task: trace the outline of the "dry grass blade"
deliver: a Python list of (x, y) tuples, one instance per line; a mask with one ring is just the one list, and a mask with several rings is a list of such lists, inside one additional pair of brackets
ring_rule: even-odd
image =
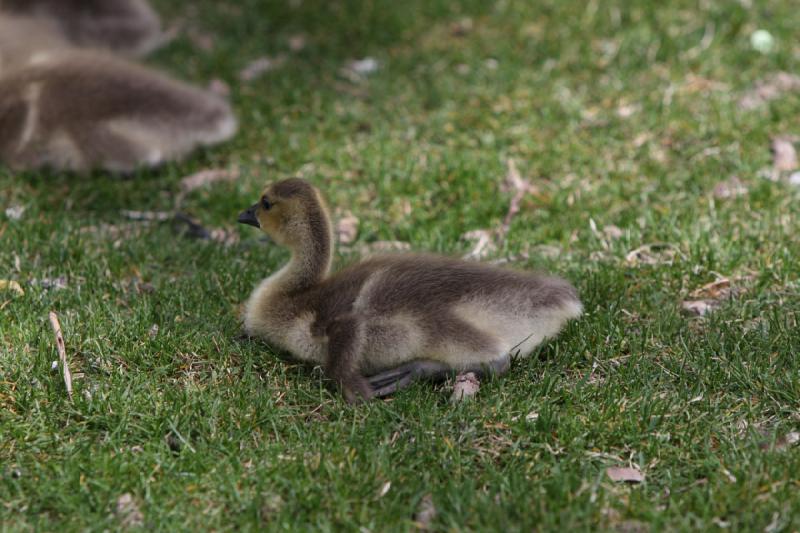
[(60, 362), (61, 361), (63, 377), (69, 399), (72, 399), (72, 379), (66, 355), (65, 343), (63, 337), (61, 326), (56, 313), (52, 311), (49, 314), (49, 318), (56, 340), (56, 346)]
[(386, 481), (386, 482), (382, 484), (382, 485), (378, 491), (377, 496), (379, 498), (381, 498), (386, 495), (389, 491), (391, 487), (391, 481)]

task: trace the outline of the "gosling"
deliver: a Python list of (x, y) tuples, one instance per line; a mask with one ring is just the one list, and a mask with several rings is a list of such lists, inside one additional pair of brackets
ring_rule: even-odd
[(47, 50), (62, 50), (71, 46), (54, 21), (45, 20), (29, 17), (0, 14), (0, 75), (8, 70), (25, 64), (38, 54), (46, 53)]
[(527, 355), (545, 339), (555, 336), (569, 319), (577, 318), (583, 310), (575, 290), (567, 281), (433, 255), (413, 254), (375, 257), (330, 275), (334, 244), (330, 216), (320, 193), (305, 180), (294, 178), (275, 183), (265, 190), (258, 202), (239, 215), (238, 222), (258, 227), (279, 245), (290, 248), (291, 260), (281, 269), (260, 283), (246, 302), (244, 312), (244, 330), (248, 336), (259, 337), (302, 360), (322, 365), (327, 377), (339, 385), (347, 401), (352, 403), (393, 393), (419, 379), (441, 379), (456, 372), (503, 373), (509, 368), (511, 355)]
[(221, 98), (125, 60), (98, 51), (41, 51), (24, 64), (4, 71), (0, 77), (0, 160), (14, 169), (33, 169), (43, 167), (80, 172), (98, 168), (120, 173), (130, 173), (140, 167), (156, 166), (168, 160), (179, 159), (197, 147), (211, 145), (228, 139), (235, 134), (237, 123), (228, 104)]
[(53, 24), (56, 30), (73, 44), (81, 47), (100, 48), (124, 55), (135, 57), (141, 57), (152, 51), (166, 41), (163, 34), (159, 17), (146, 0), (0, 0), (0, 10), (9, 14), (29, 16)]

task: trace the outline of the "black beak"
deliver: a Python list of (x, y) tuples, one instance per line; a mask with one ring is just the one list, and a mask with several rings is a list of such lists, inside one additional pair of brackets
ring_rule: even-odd
[(247, 224), (255, 227), (260, 228), (260, 224), (256, 216), (256, 210), (259, 204), (254, 204), (246, 210), (239, 214), (237, 221), (240, 223)]

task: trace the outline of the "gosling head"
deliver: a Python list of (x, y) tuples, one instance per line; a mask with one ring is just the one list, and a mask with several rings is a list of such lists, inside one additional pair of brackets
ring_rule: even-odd
[(326, 249), (330, 247), (331, 229), (324, 203), (317, 190), (306, 181), (298, 178), (291, 178), (274, 183), (266, 188), (258, 201), (239, 215), (238, 222), (258, 227), (276, 243), (291, 248), (295, 248), (311, 242)]

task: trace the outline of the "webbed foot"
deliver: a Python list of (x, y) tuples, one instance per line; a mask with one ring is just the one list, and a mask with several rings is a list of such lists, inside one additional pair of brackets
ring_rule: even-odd
[(441, 381), (458, 373), (474, 372), (481, 378), (491, 375), (502, 375), (510, 368), (510, 356), (506, 354), (487, 363), (480, 363), (458, 371), (447, 364), (431, 360), (416, 360), (376, 374), (366, 378), (372, 388), (374, 397), (384, 397), (392, 394), (420, 380)]

